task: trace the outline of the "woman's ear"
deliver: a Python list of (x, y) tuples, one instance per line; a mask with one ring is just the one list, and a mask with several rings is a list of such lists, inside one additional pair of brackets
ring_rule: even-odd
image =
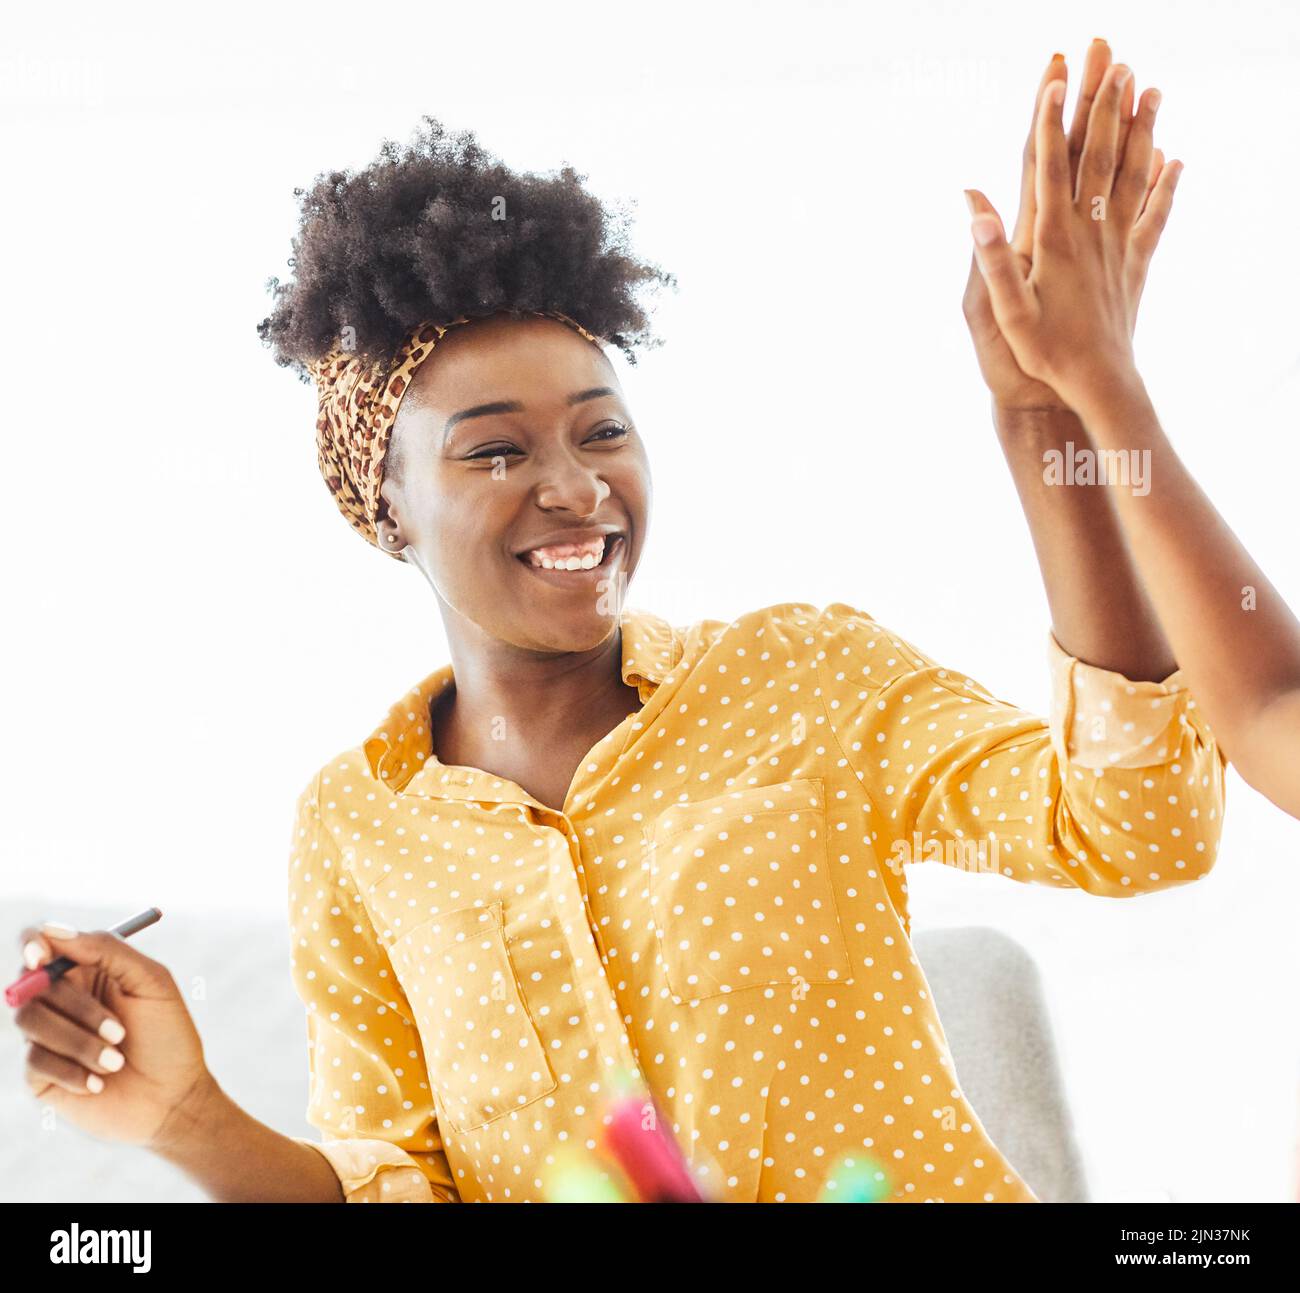
[(405, 560), (405, 552), (409, 541), (403, 531), (399, 511), (395, 511), (394, 502), (388, 498), (385, 491), (390, 483), (386, 482), (381, 487), (379, 513), (375, 526), (378, 545), (383, 550), (400, 555)]
[(402, 414), (407, 406), (405, 400), (390, 434), (384, 456), (377, 509), (376, 531), (380, 547), (394, 553), (403, 553), (410, 541), (401, 524), (402, 509), (401, 493), (405, 476), (405, 444), (402, 432)]

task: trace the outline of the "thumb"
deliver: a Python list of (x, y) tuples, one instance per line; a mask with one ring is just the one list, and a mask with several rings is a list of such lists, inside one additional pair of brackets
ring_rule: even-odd
[(165, 995), (171, 974), (166, 967), (132, 947), (120, 936), (108, 930), (78, 931), (57, 922), (47, 922), (40, 926), (41, 936), (52, 949), (55, 958), (66, 955), (79, 966), (94, 966), (104, 971), (122, 991), (133, 996), (145, 997)]
[(969, 326), (982, 335), (997, 328), (996, 321), (992, 314), (988, 291), (976, 256), (972, 252), (967, 283), (963, 298), (963, 310)]
[(974, 255), (987, 287), (993, 313), (1004, 333), (1008, 324), (1026, 312), (1029, 303), (1028, 292), (1019, 258), (1008, 243), (1000, 218), (988, 199), (977, 190), (965, 190), (972, 215), (971, 231), (974, 242)]

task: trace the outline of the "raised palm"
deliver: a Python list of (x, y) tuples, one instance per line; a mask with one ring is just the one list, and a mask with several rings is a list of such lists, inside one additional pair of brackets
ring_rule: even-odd
[[(973, 254), (962, 305), (982, 374), (998, 406), (1006, 410), (1029, 409), (1056, 410), (1068, 407), (1055, 390), (1024, 372), (1017, 363), (994, 318), (987, 288)], [(1033, 234), (1037, 210), (1035, 191), (1035, 125), (1042, 94), (1051, 81), (1068, 79), (1064, 59), (1056, 55), (1043, 75), (1035, 99), (1035, 108), (1024, 150), (1020, 208), (1010, 243), (1028, 275), (1032, 262)], [(1107, 43), (1097, 39), (1089, 49), (1068, 140), (1072, 183), (1077, 184), (1079, 165), (1096, 96), (1112, 57)], [(1135, 327), (1137, 310), (1151, 260), (1164, 226), (1164, 217), (1144, 211), (1133, 227), (1126, 245), (1124, 270), (1128, 287), (1130, 336)], [(1133, 112), (1134, 82), (1131, 76), (1122, 96), (1118, 162), (1122, 160)], [(1165, 164), (1162, 151), (1155, 149), (1147, 183), (1148, 196), (1154, 187)], [(974, 198), (973, 214), (993, 210), (981, 197)]]

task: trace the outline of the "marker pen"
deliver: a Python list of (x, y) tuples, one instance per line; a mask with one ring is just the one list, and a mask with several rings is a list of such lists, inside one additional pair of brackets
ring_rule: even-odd
[(656, 1108), (651, 1127), (646, 1127), (644, 1116), (645, 1098), (631, 1094), (614, 1102), (609, 1123), (603, 1129), (603, 1145), (615, 1158), (637, 1192), (641, 1202), (705, 1202), (694, 1182), (680, 1148), (666, 1127), (661, 1124)]
[[(5, 1002), (13, 1007), (18, 1007), (38, 995), (79, 963), (64, 954), (45, 964), (26, 972), (17, 980), (5, 988)], [(153, 906), (111, 928), (110, 932), (126, 938), (160, 919), (162, 912)]]

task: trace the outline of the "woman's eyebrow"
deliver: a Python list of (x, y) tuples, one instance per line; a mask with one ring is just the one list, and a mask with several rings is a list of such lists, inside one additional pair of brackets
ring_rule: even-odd
[(617, 394), (613, 389), (607, 386), (601, 386), (582, 391), (569, 396), (566, 402), (571, 406), (586, 401), (607, 396), (613, 396)]
[[(458, 412), (450, 416), (444, 427), (444, 443), (452, 428), (459, 422), (476, 417), (524, 411), (524, 405), (518, 401), (496, 401), (472, 407)], [(566, 402), (571, 406), (597, 398), (616, 395), (614, 389), (607, 386), (601, 386), (584, 390), (570, 395)]]
[(524, 407), (519, 401), (497, 401), (476, 406), (460, 411), (450, 416), (444, 427), (444, 441), (452, 428), (461, 421), (475, 417), (506, 413), (522, 412)]

